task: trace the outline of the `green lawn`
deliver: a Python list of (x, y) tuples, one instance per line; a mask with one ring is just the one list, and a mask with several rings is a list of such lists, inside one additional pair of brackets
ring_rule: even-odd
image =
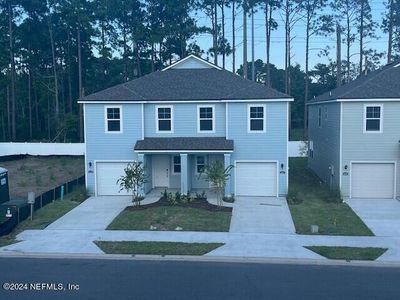
[(290, 141), (304, 141), (305, 139), (304, 135), (304, 131), (301, 127), (301, 129), (291, 129), (290, 132)]
[(169, 242), (138, 242), (130, 241), (116, 242), (96, 241), (95, 244), (107, 254), (136, 254), (159, 255), (203, 255), (225, 244), (220, 243), (191, 243)]
[(337, 247), (316, 246), (304, 247), (329, 259), (346, 260), (368, 260), (373, 261), (380, 257), (387, 249), (385, 248), (375, 248), (369, 247), (365, 248), (355, 247)]
[(176, 227), (181, 227), (183, 231), (209, 231), (224, 232), (229, 231), (231, 212), (214, 211), (210, 211), (200, 208), (172, 206), (161, 206), (157, 207), (153, 207), (140, 210), (132, 210), (126, 209), (118, 215), (108, 227), (107, 230), (149, 230), (151, 225), (155, 226), (160, 230), (175, 230)]
[(369, 229), (351, 209), (346, 203), (335, 203), (334, 198), (335, 194), (329, 190), (326, 186), (320, 184), (319, 180), (306, 166), (307, 162), (307, 158), (290, 158), (290, 165), (289, 179), (290, 185), (290, 193), (296, 194), (303, 201), (299, 204), (294, 204), (289, 201), (289, 205), (297, 233), (304, 234), (310, 234), (310, 225), (319, 225), (319, 234), (334, 235), (369, 236), (374, 235)]
[(16, 235), (21, 232), (28, 229), (43, 229), (49, 224), (56, 220), (74, 208), (87, 198), (83, 189), (81, 188), (65, 196), (64, 201), (58, 200), (48, 204), (42, 208), (34, 212), (32, 222), (29, 218), (23, 221), (15, 227), (13, 231), (8, 235), (0, 237), (0, 247), (8, 245), (17, 242)]

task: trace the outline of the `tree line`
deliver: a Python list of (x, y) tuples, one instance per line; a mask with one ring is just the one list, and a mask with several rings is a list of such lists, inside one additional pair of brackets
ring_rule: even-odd
[[(260, 82), (294, 96), (295, 102), (292, 108), (293, 127), (302, 127), (306, 116), (304, 107), (308, 99), (325, 91), (347, 82), (368, 71), (377, 68), (384, 58), (389, 63), (400, 56), (400, 0), (387, 0), (381, 24), (372, 19), (371, 1), (363, 0), (158, 0), (0, 0), (0, 139), (4, 141), (83, 141), (83, 112), (76, 100), (85, 95), (153, 72), (190, 53), (209, 57), (214, 63), (233, 70), (243, 77)], [(265, 35), (265, 57), (249, 62), (248, 43), (254, 36), (254, 14), (262, 12)], [(280, 25), (284, 31), (284, 69), (277, 69), (271, 61), (271, 41)], [(293, 65), (293, 54), (294, 28), (299, 24), (303, 25), (305, 40), (304, 54), (305, 66)], [(336, 39), (336, 48), (311, 49), (310, 42), (317, 36)], [(367, 40), (382, 38), (377, 32), (384, 32), (387, 49), (383, 54), (371, 47)], [(203, 50), (196, 40), (198, 34), (209, 35), (212, 47)], [(310, 56), (325, 55), (329, 58), (329, 63), (310, 66)], [(206, 16), (207, 26), (199, 25), (198, 14)], [(242, 40), (237, 39), (237, 31), (242, 31)], [(227, 56), (231, 56), (232, 66), (227, 65)], [(243, 56), (237, 57), (237, 50), (240, 46)], [(254, 41), (250, 51), (254, 59)], [(333, 59), (329, 53), (333, 51), (337, 52)]]

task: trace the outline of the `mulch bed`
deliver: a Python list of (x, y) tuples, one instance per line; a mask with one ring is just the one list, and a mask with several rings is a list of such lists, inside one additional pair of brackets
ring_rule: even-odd
[(129, 206), (124, 210), (135, 211), (142, 210), (155, 207), (169, 206), (170, 207), (176, 206), (181, 207), (186, 207), (199, 208), (204, 209), (210, 211), (231, 212), (232, 212), (232, 208), (231, 207), (227, 207), (219, 206), (211, 204), (205, 199), (195, 199), (191, 202), (186, 204), (181, 203), (173, 205), (168, 202), (164, 197), (160, 197), (159, 201), (149, 204), (137, 206)]

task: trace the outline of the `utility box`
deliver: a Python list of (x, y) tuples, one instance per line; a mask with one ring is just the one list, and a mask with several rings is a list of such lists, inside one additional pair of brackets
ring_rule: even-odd
[(0, 167), (0, 204), (6, 202), (10, 201), (9, 191), (8, 174), (8, 170)]

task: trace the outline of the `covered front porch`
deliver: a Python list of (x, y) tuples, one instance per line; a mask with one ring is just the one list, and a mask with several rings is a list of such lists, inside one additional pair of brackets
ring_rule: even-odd
[[(151, 191), (162, 191), (165, 189), (172, 189), (180, 192), (186, 194), (197, 191), (209, 190), (211, 186), (207, 180), (206, 175), (202, 172), (205, 166), (217, 160), (222, 161), (226, 168), (231, 164), (231, 154), (233, 151), (233, 141), (226, 140), (225, 138), (147, 138), (137, 142), (135, 148), (139, 161), (142, 161), (145, 167), (147, 177), (147, 181), (143, 187), (143, 194), (147, 194)], [(231, 180), (228, 180), (225, 191), (226, 196), (231, 193)]]

